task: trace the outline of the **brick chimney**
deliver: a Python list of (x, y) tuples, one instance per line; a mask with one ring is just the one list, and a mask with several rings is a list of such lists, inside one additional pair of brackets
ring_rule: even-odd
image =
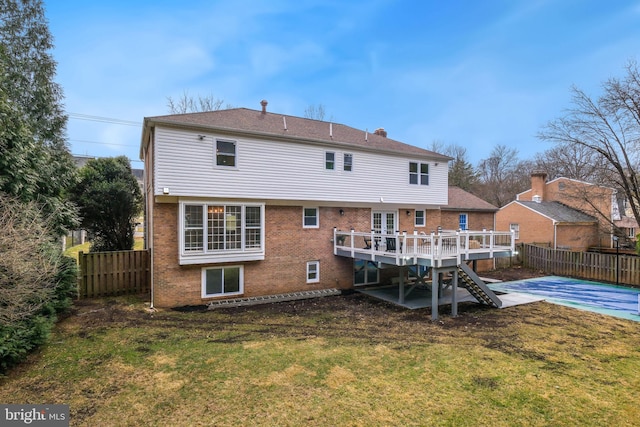
[(268, 101), (263, 99), (260, 103), (262, 107), (262, 114), (266, 114), (266, 108), (268, 104)]
[[(547, 173), (543, 171), (536, 171), (534, 170), (531, 174), (531, 180), (532, 200), (539, 199), (535, 201), (546, 201), (546, 181)], [(538, 198), (535, 197), (538, 196)]]
[(387, 137), (387, 133), (384, 128), (379, 128), (374, 131), (374, 134), (379, 135), (386, 138)]

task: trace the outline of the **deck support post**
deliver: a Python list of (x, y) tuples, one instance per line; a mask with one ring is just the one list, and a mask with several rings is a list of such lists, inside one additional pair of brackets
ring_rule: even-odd
[(451, 313), (452, 317), (457, 317), (458, 313), (457, 287), (458, 285), (458, 269), (456, 268), (452, 273), (452, 281), (451, 290), (452, 294), (451, 299)]
[(438, 320), (438, 309), (439, 295), (440, 281), (441, 275), (439, 269), (435, 268), (434, 267), (432, 277), (432, 305), (431, 309), (432, 313), (431, 316), (431, 320), (434, 321)]
[(404, 304), (405, 300), (405, 292), (404, 290), (405, 286), (404, 279), (404, 275), (406, 268), (406, 267), (401, 266), (399, 269), (399, 304)]

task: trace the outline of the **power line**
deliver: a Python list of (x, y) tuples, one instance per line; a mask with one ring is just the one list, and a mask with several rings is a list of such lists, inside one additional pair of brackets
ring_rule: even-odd
[(137, 148), (140, 146), (136, 145), (118, 144), (116, 143), (102, 142), (86, 140), (74, 139), (69, 139), (69, 142), (75, 142), (86, 143), (104, 145), (117, 146), (133, 148)]
[(106, 117), (90, 115), (70, 112), (68, 112), (69, 118), (83, 120), (93, 121), (107, 123), (122, 125), (141, 127), (143, 123), (138, 122)]
[[(109, 157), (107, 156), (93, 156), (86, 154), (72, 154), (72, 156), (83, 157), (98, 158), (105, 157)], [(145, 163), (141, 160), (138, 160), (129, 158), (127, 157), (130, 162), (132, 162)]]

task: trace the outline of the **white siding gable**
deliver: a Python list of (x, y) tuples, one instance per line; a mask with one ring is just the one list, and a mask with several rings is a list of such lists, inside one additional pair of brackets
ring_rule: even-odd
[[(367, 151), (351, 146), (343, 147), (305, 143), (210, 134), (173, 129), (157, 126), (155, 133), (154, 149), (155, 155), (155, 195), (162, 195), (166, 187), (170, 196), (295, 201), (321, 201), (361, 203), (379, 203), (383, 199), (385, 203), (446, 205), (447, 201), (447, 190), (448, 168), (446, 162), (421, 158), (413, 158), (407, 155), (392, 155)], [(216, 166), (215, 149), (217, 139), (236, 141), (236, 167)], [(409, 161), (429, 163), (429, 185), (409, 185)], [(327, 151), (335, 152), (335, 170), (325, 170), (325, 155)], [(343, 171), (344, 153), (354, 154), (352, 171)]]

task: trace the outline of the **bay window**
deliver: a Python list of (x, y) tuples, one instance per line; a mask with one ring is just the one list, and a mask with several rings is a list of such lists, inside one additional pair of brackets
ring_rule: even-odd
[(264, 259), (264, 251), (263, 240), (264, 232), (263, 205), (211, 203), (182, 202), (180, 212), (182, 226), (180, 230), (181, 241), (180, 248), (180, 264), (191, 264), (207, 262), (222, 262)]

